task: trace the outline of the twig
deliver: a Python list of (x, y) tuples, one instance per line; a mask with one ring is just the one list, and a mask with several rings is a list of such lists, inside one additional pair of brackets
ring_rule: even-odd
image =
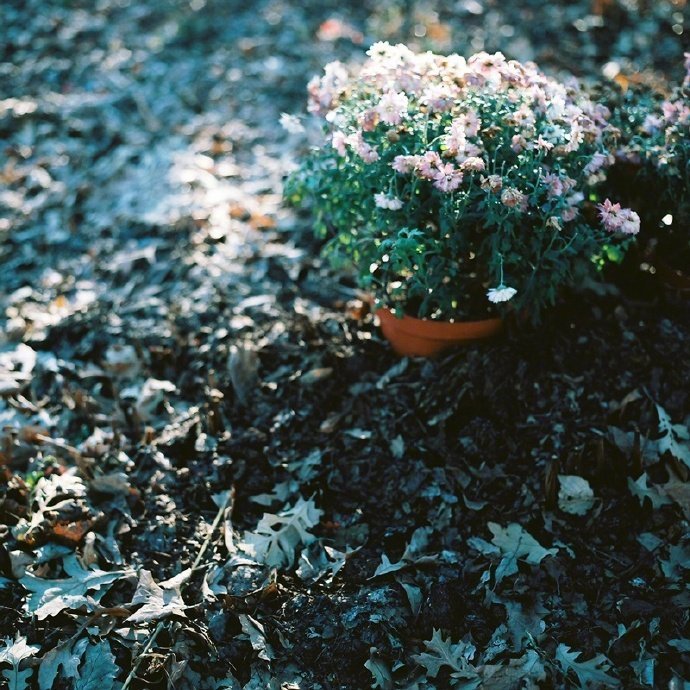
[(199, 564), (207, 548), (211, 541), (213, 534), (223, 518), (224, 515), (228, 508), (234, 501), (235, 492), (233, 486), (228, 492), (226, 499), (221, 506), (215, 518), (210, 531), (199, 552), (192, 566), (191, 565), (193, 571)]
[[(199, 564), (211, 541), (214, 533), (226, 512), (233, 502), (235, 493), (233, 486), (228, 492), (226, 499), (220, 507), (209, 532), (191, 568), (192, 571), (198, 568)], [(133, 660), (132, 667), (129, 674), (123, 684), (120, 690), (128, 690), (129, 686), (136, 676), (137, 671), (143, 659), (152, 647), (164, 626), (164, 621), (160, 621), (149, 638), (139, 655)]]
[(47, 445), (51, 445), (58, 448), (66, 451), (76, 458), (82, 458), (82, 453), (77, 448), (61, 440), (51, 438), (42, 434), (35, 434), (34, 438), (38, 441)]
[(136, 675), (136, 673), (141, 662), (153, 645), (157, 637), (163, 628), (164, 622), (160, 621), (152, 635), (148, 639), (142, 651), (134, 661), (131, 670), (124, 683), (121, 690), (127, 690), (127, 689)]

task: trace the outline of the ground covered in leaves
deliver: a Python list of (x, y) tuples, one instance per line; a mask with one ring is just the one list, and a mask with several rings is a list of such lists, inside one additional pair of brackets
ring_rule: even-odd
[(7, 688), (348, 689), (687, 687), (690, 680), (688, 613), (690, 424), (690, 301), (632, 267), (612, 274), (604, 289), (567, 296), (539, 331), (513, 327), (498, 341), (462, 349), (436, 361), (399, 360), (392, 354), (348, 279), (328, 272), (309, 233), (309, 219), (283, 207), (280, 181), (306, 143), (278, 127), (280, 113), (301, 111), (307, 78), (330, 59), (357, 60), (374, 40), (408, 41), (440, 51), (500, 50), (556, 73), (563, 69), (591, 78), (660, 80), (679, 76), (688, 14), (684, 1), (365, 2), (348, 11), (340, 2), (143, 2), (27, 0), (4, 5), (1, 31), (0, 342), (0, 685)]

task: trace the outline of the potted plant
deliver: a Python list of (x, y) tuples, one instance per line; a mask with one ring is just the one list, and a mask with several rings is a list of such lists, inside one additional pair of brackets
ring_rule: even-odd
[[(324, 75), (309, 82), (309, 110), (323, 125), (327, 141), (310, 152), (286, 183), (286, 195), (292, 202), (310, 201), (317, 233), (327, 239), (324, 251), (335, 264), (354, 266), (360, 286), (373, 294), (385, 335), (392, 337), (401, 330), (408, 338), (392, 345), (403, 354), (432, 354), (457, 340), (474, 339), (495, 333), (506, 310), (514, 309), (538, 323), (546, 306), (555, 302), (560, 286), (576, 284), (595, 270), (611, 245), (624, 246), (640, 225), (636, 213), (605, 200), (597, 215), (593, 190), (604, 179), (611, 157), (606, 148), (610, 132), (607, 109), (592, 102), (574, 82), (565, 85), (545, 76), (535, 66), (506, 59), (502, 54), (478, 53), (467, 60), (457, 55), (416, 54), (403, 45), (376, 44), (367, 52), (368, 60), (352, 72), (338, 62), (326, 66)], [(417, 328), (431, 328), (428, 342)]]
[[(641, 214), (643, 231), (640, 238), (644, 255), (653, 265), (661, 281), (670, 288), (690, 292), (690, 52), (685, 57), (686, 76), (682, 84), (665, 96), (648, 89), (630, 92), (616, 114), (622, 133), (623, 144), (619, 153), (620, 160), (633, 162), (638, 170), (632, 183), (625, 186), (632, 191), (631, 203)], [(613, 174), (611, 182), (616, 184), (618, 176)]]

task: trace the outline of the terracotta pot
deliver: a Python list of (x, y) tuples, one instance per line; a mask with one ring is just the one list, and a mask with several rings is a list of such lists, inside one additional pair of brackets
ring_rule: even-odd
[(485, 320), (450, 323), (416, 318), (408, 316), (398, 319), (387, 307), (376, 311), (383, 334), (388, 339), (396, 353), (402, 356), (419, 356), (432, 357), (453, 346), (489, 338), (500, 332), (504, 326), (501, 318), (490, 318)]

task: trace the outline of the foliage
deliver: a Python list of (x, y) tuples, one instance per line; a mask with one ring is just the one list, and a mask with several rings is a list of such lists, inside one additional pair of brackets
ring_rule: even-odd
[(254, 531), (246, 534), (241, 548), (251, 553), (257, 561), (273, 567), (292, 566), (295, 560), (297, 546), (308, 544), (314, 541), (315, 537), (307, 531), (317, 524), (323, 511), (316, 508), (313, 500), (304, 501), (301, 497), (295, 505), (276, 515), (265, 513)]
[(668, 256), (673, 251), (690, 252), (690, 127), (690, 53), (686, 53), (685, 65), (686, 73), (684, 81), (673, 88), (670, 94), (661, 94), (648, 87), (638, 87), (619, 97), (619, 105), (614, 111), (615, 123), (621, 130), (623, 144), (619, 152), (620, 165), (640, 169), (633, 184), (623, 175), (617, 188), (632, 187), (633, 191), (630, 201), (641, 214), (645, 231), (663, 245)]
[(449, 319), (468, 314), (468, 297), (480, 302), (482, 311), (494, 304), (513, 300), (517, 308), (526, 307), (536, 320), (542, 307), (555, 301), (559, 287), (591, 273), (595, 256), (601, 259), (611, 244), (627, 245), (621, 236), (635, 234), (640, 224), (636, 214), (613, 203), (602, 211), (603, 228), (596, 222), (596, 189), (613, 157), (607, 152), (615, 130), (608, 126), (608, 110), (587, 98), (576, 83), (562, 84), (541, 74), (534, 65), (505, 59), (502, 54), (479, 53), (466, 60), (458, 55), (415, 54), (403, 45), (375, 44), (368, 52), (369, 58), (359, 70), (350, 74), (340, 62), (327, 65), (323, 77), (311, 81), (309, 110), (323, 119), (329, 142), (311, 151), (285, 187), (289, 200), (311, 200), (317, 233), (329, 239), (325, 251), (337, 263), (355, 265), (361, 286), (374, 291), (378, 302), (424, 317)]
[(604, 655), (600, 654), (587, 661), (580, 661), (581, 652), (573, 651), (565, 644), (559, 644), (556, 653), (555, 659), (565, 673), (573, 672), (577, 678), (579, 688), (598, 687), (620, 687), (619, 681), (607, 673), (610, 667), (608, 661)]
[(81, 606), (90, 606), (94, 601), (98, 601), (105, 591), (100, 591), (125, 575), (128, 571), (116, 571), (108, 572), (97, 569), (85, 569), (80, 563), (76, 555), (70, 554), (64, 558), (63, 565), (67, 577), (54, 580), (40, 578), (32, 574), (27, 574), (20, 579), (22, 586), (31, 592), (27, 604), (28, 611), (36, 615), (39, 620), (56, 615), (66, 609), (77, 608)]
[(445, 639), (439, 630), (434, 630), (431, 640), (425, 641), (426, 651), (416, 656), (415, 660), (425, 668), (429, 677), (436, 678), (442, 669), (446, 668), (450, 670), (450, 683), (453, 688), (465, 690), (472, 690), (480, 686), (480, 678), (475, 668), (469, 663), (476, 653), (476, 649), (472, 643), (463, 641), (453, 644), (450, 639)]
[(6, 639), (4, 648), (0, 650), (0, 664), (4, 663), (8, 663), (13, 667), (2, 672), (8, 683), (9, 690), (24, 690), (27, 686), (29, 677), (33, 674), (33, 669), (29, 668), (20, 671), (19, 666), (22, 660), (32, 656), (40, 649), (38, 646), (28, 645), (25, 637), (18, 637), (14, 642), (10, 639)]

